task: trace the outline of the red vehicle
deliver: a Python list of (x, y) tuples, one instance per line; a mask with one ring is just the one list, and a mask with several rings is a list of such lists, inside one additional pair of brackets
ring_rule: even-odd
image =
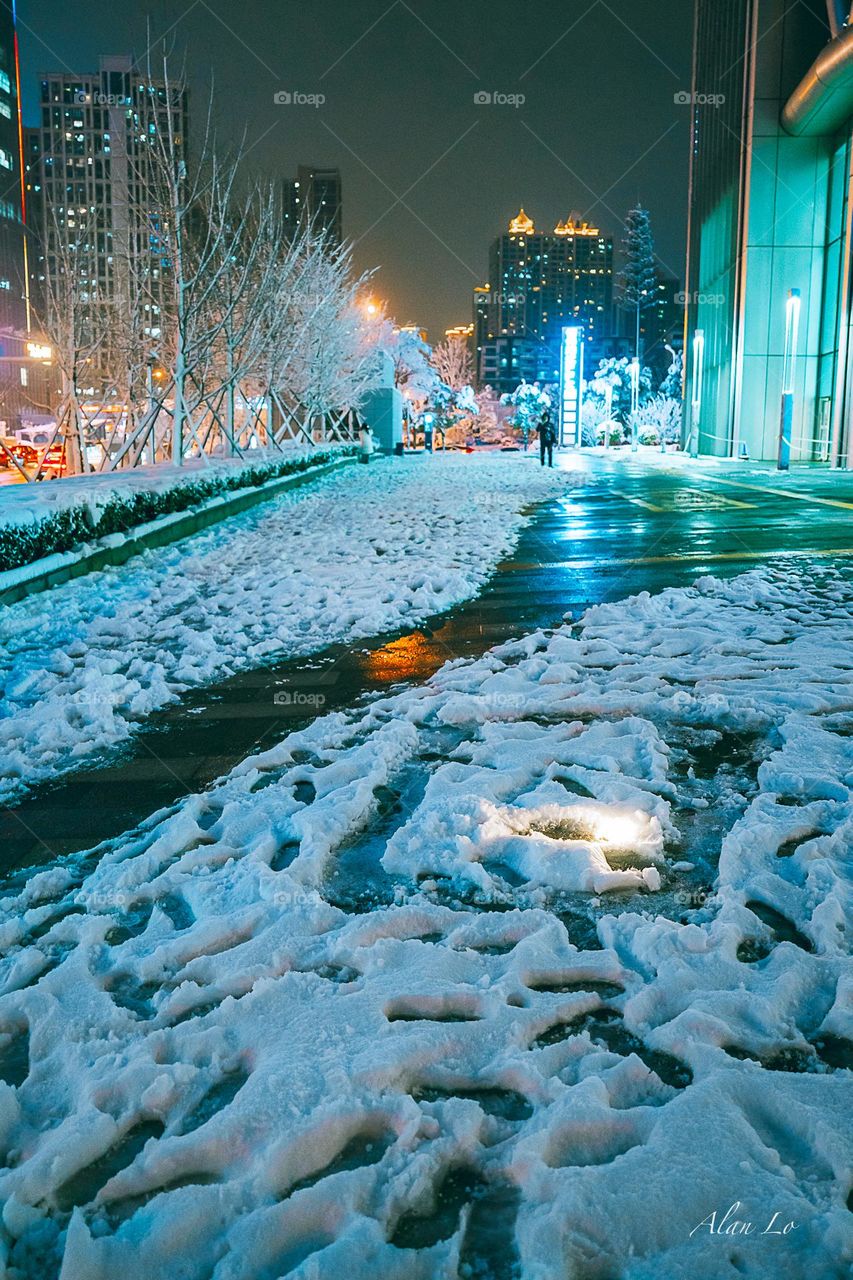
[(63, 443), (53, 443), (45, 452), (41, 462), (41, 471), (56, 476), (65, 474), (67, 470), (67, 462), (65, 454), (65, 448)]
[(17, 442), (10, 447), (10, 452), (18, 463), (22, 466), (26, 467), (38, 465), (39, 460), (39, 451), (25, 442)]

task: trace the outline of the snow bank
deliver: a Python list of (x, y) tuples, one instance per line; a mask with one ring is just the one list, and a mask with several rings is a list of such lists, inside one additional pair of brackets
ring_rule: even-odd
[(187, 458), (181, 466), (162, 463), (116, 471), (64, 477), (38, 483), (5, 485), (0, 488), (0, 526), (33, 523), (82, 504), (91, 509), (94, 518), (116, 496), (129, 497), (136, 493), (159, 493), (199, 479), (218, 477), (232, 478), (235, 474), (268, 464), (276, 464), (287, 460), (310, 457), (318, 452), (315, 447), (295, 445), (285, 451), (260, 449), (250, 451), (242, 458)]
[(124, 740), (153, 712), (189, 688), (274, 660), (313, 652), (335, 641), (363, 638), (408, 625), (473, 595), (512, 544), (524, 519), (521, 508), (565, 490), (578, 477), (541, 470), (531, 459), (451, 456), (397, 460), (331, 476), (199, 535), (0, 611), (0, 770), (0, 799), (7, 800), (30, 785), (74, 767), (84, 758)]
[(239, 766), (217, 785), (98, 850), (9, 885), (0, 912), (6, 956), (0, 968), (0, 1138), (6, 1154), (0, 1253), (8, 1280), (171, 1280), (486, 1276), (554, 1280), (576, 1275), (648, 1280), (842, 1280), (851, 1266), (853, 976), (845, 934), (853, 827), (853, 586), (825, 567), (810, 573), (758, 573), (592, 609), (580, 625), (501, 647), (477, 662), (451, 662), (426, 684), (320, 720)]

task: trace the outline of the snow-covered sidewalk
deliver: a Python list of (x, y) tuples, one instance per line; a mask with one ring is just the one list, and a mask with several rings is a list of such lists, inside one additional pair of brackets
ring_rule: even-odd
[(0, 799), (7, 801), (27, 787), (74, 767), (85, 757), (126, 739), (145, 718), (186, 689), (274, 660), (313, 652), (333, 642), (363, 638), (411, 624), (475, 594), (516, 537), (524, 519), (522, 509), (581, 482), (579, 474), (542, 471), (533, 457), (452, 455), (377, 462), (370, 468), (350, 468), (197, 536), (0, 610)]
[(591, 609), (580, 624), (506, 645), (473, 662), (451, 662), (426, 684), (314, 722), (134, 834), (34, 877), (3, 900), (1, 1142), (6, 1149), (1, 1245), (14, 1280), (66, 1280), (173, 1280), (236, 1280), (480, 1277), (533, 1280), (619, 1276), (624, 1280), (843, 1280), (853, 1260), (853, 1108), (851, 970), (845, 920), (853, 830), (853, 583), (827, 567), (775, 574), (769, 570)]

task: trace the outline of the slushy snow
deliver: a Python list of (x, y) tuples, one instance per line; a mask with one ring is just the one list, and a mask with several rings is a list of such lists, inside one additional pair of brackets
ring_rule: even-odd
[(579, 474), (543, 471), (532, 458), (446, 456), (375, 462), (370, 468), (349, 467), (193, 537), (7, 607), (0, 616), (0, 801), (20, 795), (27, 787), (72, 769), (89, 757), (127, 739), (155, 711), (191, 688), (284, 658), (308, 654), (337, 641), (356, 640), (408, 626), (474, 595), (514, 542), (529, 506), (582, 481)]
[[(317, 1280), (620, 1277), (624, 1280), (842, 1280), (853, 1262), (853, 1103), (849, 880), (853, 824), (853, 585), (829, 567), (759, 573), (592, 608), (579, 623), (503, 645), (476, 661), (451, 661), (428, 682), (322, 718), (241, 764), (217, 784), (98, 849), (8, 882), (2, 904), (0, 1141), (6, 1154), (0, 1258), (8, 1280)], [(754, 1232), (716, 1236), (707, 1223), (728, 1213)]]

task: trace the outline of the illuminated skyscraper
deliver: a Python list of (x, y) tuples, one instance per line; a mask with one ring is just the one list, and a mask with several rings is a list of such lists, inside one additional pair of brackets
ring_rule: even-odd
[(551, 233), (537, 232), (533, 221), (522, 208), (503, 235), (496, 238), (491, 247), (488, 294), (475, 291), (474, 318), (480, 382), (488, 381), (501, 392), (514, 390), (521, 375), (551, 382), (558, 379), (562, 328), (568, 324), (581, 324), (588, 339), (600, 339), (611, 332), (613, 304), (613, 241), (597, 228), (574, 216), (559, 222)]
[(4, 4), (0, 8), (0, 328), (27, 329), (27, 317), (24, 230), (25, 211), (22, 176), (22, 144), (17, 47), (14, 6)]
[(101, 57), (99, 71), (77, 76), (64, 72), (45, 74), (41, 81), (40, 125), (28, 133), (28, 181), (39, 225), (32, 224), (32, 255), (39, 258), (36, 285), (60, 273), (65, 249), (73, 245), (79, 264), (79, 298), (95, 307), (112, 307), (129, 274), (128, 266), (145, 279), (144, 334), (155, 348), (163, 332), (164, 278), (169, 268), (160, 239), (156, 203), (153, 199), (152, 135), (165, 126), (170, 112), (177, 146), (184, 147), (187, 131), (187, 99), (179, 86), (166, 86), (142, 73), (129, 56)]

